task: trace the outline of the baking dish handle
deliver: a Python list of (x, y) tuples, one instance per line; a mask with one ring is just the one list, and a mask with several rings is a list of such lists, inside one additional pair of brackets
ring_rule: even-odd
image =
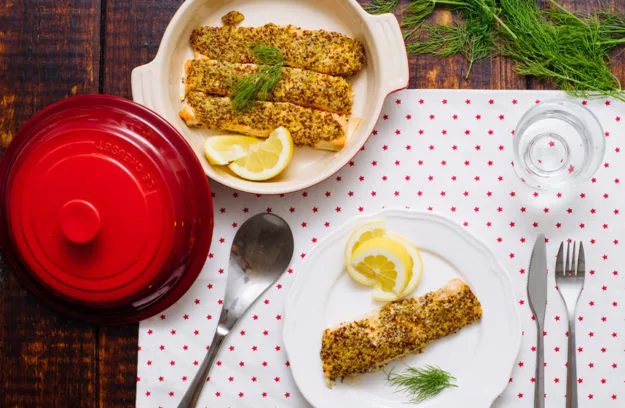
[(154, 109), (152, 91), (154, 81), (153, 68), (154, 61), (150, 62), (150, 63), (134, 68), (131, 74), (131, 88), (133, 100), (149, 108)]
[(382, 81), (380, 85), (385, 94), (387, 94), (407, 87), (409, 83), (409, 67), (405, 44), (399, 23), (393, 14), (384, 14), (369, 17), (376, 46), (374, 52), (378, 54), (376, 59), (380, 62), (380, 69), (381, 73), (380, 77)]

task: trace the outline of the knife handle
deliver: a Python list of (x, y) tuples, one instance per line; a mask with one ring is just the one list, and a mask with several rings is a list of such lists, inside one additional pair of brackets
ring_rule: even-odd
[(537, 328), (537, 335), (536, 358), (535, 389), (534, 408), (545, 408), (545, 404), (544, 377), (544, 337), (543, 333), (544, 329), (538, 325)]

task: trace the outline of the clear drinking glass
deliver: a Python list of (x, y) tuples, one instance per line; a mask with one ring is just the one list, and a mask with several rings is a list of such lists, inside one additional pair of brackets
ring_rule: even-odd
[(565, 99), (543, 101), (527, 111), (517, 125), (513, 139), (514, 169), (520, 179), (533, 188), (542, 190), (576, 186), (590, 178), (598, 168), (603, 160), (605, 149), (604, 132), (596, 116), (578, 101)]

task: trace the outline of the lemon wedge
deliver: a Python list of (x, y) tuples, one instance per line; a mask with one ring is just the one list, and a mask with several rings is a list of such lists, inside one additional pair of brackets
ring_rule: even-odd
[(409, 252), (403, 244), (391, 238), (382, 236), (369, 239), (361, 243), (355, 250), (349, 263), (355, 274), (361, 277), (359, 282), (368, 282), (367, 285), (375, 287), (373, 294), (375, 300), (390, 301), (400, 298), (412, 277), (413, 262)]
[(350, 261), (355, 250), (364, 242), (370, 239), (383, 236), (386, 231), (386, 226), (384, 221), (372, 221), (360, 226), (351, 233), (345, 245), (344, 254), (345, 263), (349, 274), (358, 282), (365, 285), (372, 286), (375, 284), (375, 279), (363, 275), (359, 273), (351, 266)]
[(266, 180), (276, 176), (286, 168), (292, 158), (293, 152), (293, 144), (291, 136), (289, 132), (286, 128), (281, 127), (274, 130), (267, 139), (257, 144), (250, 145), (248, 154), (231, 162), (228, 166), (232, 172), (245, 179), (257, 181)]
[(225, 165), (231, 162), (239, 159), (249, 154), (251, 146), (253, 146), (263, 142), (263, 141), (254, 137), (239, 135), (218, 135), (216, 136), (211, 136), (206, 139), (204, 146), (205, 155), (210, 164), (215, 165)]
[(399, 296), (403, 297), (410, 294), (415, 290), (421, 279), (423, 272), (424, 267), (422, 258), (420, 252), (417, 247), (404, 237), (394, 234), (387, 234), (388, 237), (397, 241), (404, 245), (404, 246), (410, 255), (412, 259), (413, 264), (412, 271), (412, 275), (406, 286)]

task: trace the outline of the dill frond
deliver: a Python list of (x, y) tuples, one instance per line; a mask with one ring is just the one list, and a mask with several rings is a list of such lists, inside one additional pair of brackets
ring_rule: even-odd
[[(584, 14), (578, 13), (563, 6), (555, 0), (550, 0), (546, 8), (540, 8), (535, 0), (411, 0), (402, 26), (407, 50), (411, 54), (431, 54), (445, 57), (458, 54), (463, 55), (468, 63), (467, 78), (475, 61), (498, 55), (514, 60), (516, 70), (519, 74), (549, 80), (557, 87), (576, 96), (609, 96), (625, 101), (625, 94), (618, 79), (610, 70), (610, 53), (615, 47), (625, 44), (625, 16), (610, 12), (606, 9)], [(452, 10), (455, 19), (450, 26), (428, 24), (427, 20), (438, 6)]]
[[(409, 8), (409, 13), (403, 24), (407, 41), (407, 51), (412, 54), (432, 54), (445, 57), (457, 54), (463, 55), (468, 62), (468, 67), (466, 77), (470, 76), (471, 68), (475, 62), (489, 57), (495, 48), (494, 37), (495, 27), (497, 21), (493, 12), (487, 12), (495, 9), (495, 0), (413, 0)], [(450, 25), (437, 24), (433, 25), (424, 23), (438, 5), (450, 7), (456, 12), (459, 20)]]
[(256, 100), (266, 100), (270, 93), (278, 84), (281, 78), (282, 69), (284, 65), (284, 58), (281, 52), (277, 48), (260, 44), (254, 44), (252, 48), (255, 55), (262, 67), (258, 72), (247, 76), (234, 83), (232, 90), (232, 102), (233, 106), (236, 111), (246, 111), (252, 109)]
[(396, 9), (399, 3), (399, 0), (371, 0), (368, 4), (364, 6), (365, 11), (371, 14), (378, 14), (393, 13)]
[(559, 88), (575, 96), (589, 97), (598, 95), (611, 96), (619, 99), (623, 99), (620, 83), (610, 69), (608, 52), (617, 44), (605, 43), (613, 37), (605, 35), (604, 24), (596, 15), (578, 16), (551, 0), (552, 8), (548, 10), (542, 10), (533, 2), (526, 0), (500, 0), (503, 16), (507, 24), (518, 35), (515, 40), (503, 32), (502, 53), (515, 61), (517, 73), (549, 80)]
[(280, 50), (274, 47), (261, 44), (254, 44), (252, 48), (253, 51), (260, 64), (270, 66), (284, 64), (284, 58)]
[(402, 373), (398, 374), (394, 374), (392, 370), (387, 375), (387, 381), (396, 388), (398, 392), (404, 392), (411, 396), (410, 403), (420, 403), (439, 394), (446, 389), (452, 387), (458, 387), (454, 382), (456, 378), (446, 371), (438, 367), (430, 365), (427, 365), (422, 368), (417, 368), (409, 367)]

